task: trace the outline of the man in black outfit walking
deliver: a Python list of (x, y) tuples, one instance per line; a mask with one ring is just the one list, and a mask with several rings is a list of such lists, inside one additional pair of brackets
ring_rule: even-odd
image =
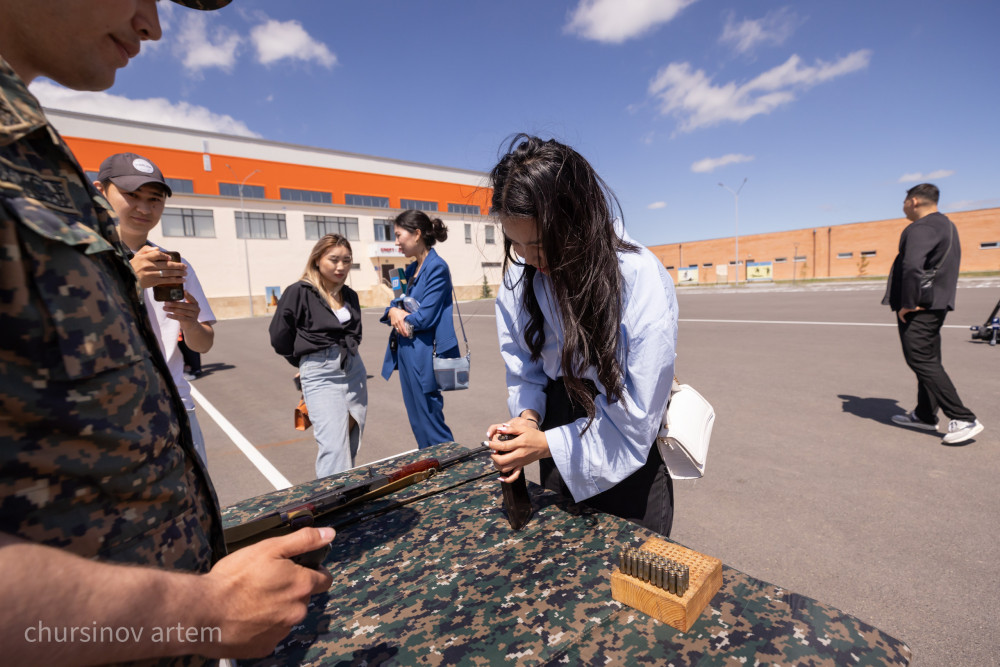
[(947, 431), (942, 440), (946, 444), (957, 444), (970, 440), (985, 429), (973, 413), (962, 403), (952, 382), (942, 366), (940, 334), (947, 312), (954, 309), (961, 254), (957, 229), (949, 218), (938, 212), (939, 188), (926, 182), (911, 188), (907, 193), (903, 205), (904, 214), (912, 222), (902, 232), (898, 252), (891, 269), (886, 293), (882, 303), (897, 313), (897, 324), (905, 361), (918, 378), (918, 399), (916, 408), (908, 413), (891, 417), (894, 424), (928, 430), (937, 430), (937, 412), (939, 407), (950, 420)]

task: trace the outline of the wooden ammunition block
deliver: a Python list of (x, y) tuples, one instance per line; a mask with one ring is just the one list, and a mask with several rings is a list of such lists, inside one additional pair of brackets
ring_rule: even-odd
[(690, 579), (689, 588), (683, 596), (674, 595), (649, 583), (623, 573), (617, 568), (611, 573), (612, 598), (644, 613), (683, 632), (691, 627), (722, 585), (722, 564), (719, 559), (705, 555), (684, 547), (652, 537), (640, 548), (688, 566)]

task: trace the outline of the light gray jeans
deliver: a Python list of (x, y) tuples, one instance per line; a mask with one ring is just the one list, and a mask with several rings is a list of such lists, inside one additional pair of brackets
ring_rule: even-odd
[[(340, 349), (336, 345), (327, 349), (305, 355), (300, 359), (299, 368), (301, 384), (318, 448), (316, 467), (316, 477), (324, 477), (350, 469), (354, 465), (365, 423), (367, 408), (366, 370), (360, 356), (348, 354), (342, 370), (340, 366)], [(357, 423), (351, 428), (351, 418)]]

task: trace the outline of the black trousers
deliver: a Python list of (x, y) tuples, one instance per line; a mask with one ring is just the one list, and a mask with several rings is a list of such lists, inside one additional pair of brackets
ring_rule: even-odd
[[(593, 509), (620, 517), (666, 536), (670, 534), (673, 516), (673, 504), (672, 481), (655, 444), (651, 443), (650, 453), (644, 466), (613, 487), (580, 503)], [(571, 402), (561, 378), (549, 382), (546, 391), (546, 415), (541, 426), (542, 430), (564, 425), (587, 416), (582, 407)], [(539, 460), (540, 474), (542, 486), (572, 501), (572, 496), (551, 457)]]
[(195, 352), (188, 347), (183, 339), (178, 341), (178, 346), (182, 354), (184, 364), (190, 367), (190, 372), (193, 374), (198, 374), (202, 372), (201, 356), (200, 353)]
[(977, 417), (962, 403), (952, 382), (942, 365), (940, 331), (943, 325), (947, 310), (922, 310), (908, 313), (903, 322), (896, 318), (904, 357), (909, 368), (916, 374), (918, 382), (917, 404), (915, 411), (917, 418), (928, 423), (936, 423), (938, 408), (950, 419), (972, 421)]

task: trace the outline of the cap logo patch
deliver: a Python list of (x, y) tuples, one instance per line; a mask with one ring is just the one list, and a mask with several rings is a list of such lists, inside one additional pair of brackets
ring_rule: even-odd
[(154, 172), (154, 168), (152, 164), (148, 161), (142, 158), (137, 158), (132, 161), (132, 167), (137, 171), (147, 174), (151, 174)]

